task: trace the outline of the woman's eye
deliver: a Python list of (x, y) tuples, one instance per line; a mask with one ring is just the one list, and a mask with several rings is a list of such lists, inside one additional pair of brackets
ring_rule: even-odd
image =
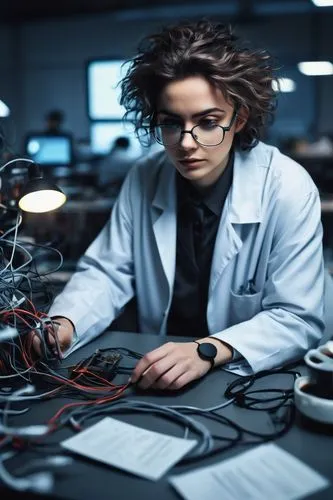
[(206, 120), (201, 120), (199, 124), (201, 128), (208, 129), (212, 129), (219, 125), (219, 123), (214, 119), (204, 119)]

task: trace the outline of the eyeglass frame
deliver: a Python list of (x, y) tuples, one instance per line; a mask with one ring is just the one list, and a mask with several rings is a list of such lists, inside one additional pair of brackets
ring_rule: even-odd
[(221, 128), (223, 132), (223, 136), (221, 141), (216, 144), (206, 145), (199, 142), (194, 136), (193, 131), (195, 128), (200, 126), (200, 124), (194, 125), (191, 130), (180, 130), (180, 136), (178, 141), (173, 145), (168, 145), (157, 139), (155, 132), (156, 127), (163, 127), (163, 125), (155, 125), (153, 128), (153, 136), (156, 141), (160, 144), (164, 146), (171, 147), (175, 147), (179, 145), (182, 141), (185, 133), (189, 133), (192, 137), (195, 142), (201, 146), (206, 147), (215, 147), (223, 143), (225, 136), (226, 132), (229, 132), (233, 125), (238, 114), (239, 106), (235, 107), (235, 108), (229, 124), (228, 126), (217, 125), (217, 127)]

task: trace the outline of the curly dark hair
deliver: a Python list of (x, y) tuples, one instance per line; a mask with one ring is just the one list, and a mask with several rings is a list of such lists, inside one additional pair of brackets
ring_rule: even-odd
[(275, 80), (273, 58), (266, 50), (252, 49), (242, 46), (239, 37), (235, 36), (231, 27), (205, 19), (194, 22), (183, 22), (164, 28), (161, 32), (145, 37), (139, 45), (138, 54), (132, 60), (125, 76), (120, 83), (121, 89), (120, 103), (127, 109), (124, 118), (131, 119), (139, 136), (142, 129), (151, 131), (156, 123), (157, 104), (161, 92), (168, 83), (191, 76), (202, 76), (213, 85), (221, 90), (226, 100), (236, 106), (245, 108), (249, 115), (246, 125), (235, 137), (235, 144), (244, 150), (252, 148), (257, 144), (266, 125), (273, 120), (273, 116), (276, 106), (276, 94), (272, 88), (272, 81)]

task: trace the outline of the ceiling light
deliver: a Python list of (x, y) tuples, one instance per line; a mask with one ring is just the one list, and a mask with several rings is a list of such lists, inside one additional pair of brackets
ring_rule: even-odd
[(286, 92), (284, 93), (292, 92), (296, 90), (296, 85), (295, 81), (289, 78), (282, 77), (277, 79), (277, 81), (273, 80), (272, 83), (272, 87), (275, 92)]
[(10, 115), (10, 110), (8, 106), (1, 100), (0, 101), (0, 117), (2, 118), (6, 117)]
[(318, 7), (328, 7), (333, 6), (333, 0), (312, 0), (313, 3)]
[(297, 65), (300, 72), (304, 74), (309, 76), (332, 75), (333, 73), (333, 65), (331, 62), (327, 61), (304, 61), (306, 62), (301, 62)]

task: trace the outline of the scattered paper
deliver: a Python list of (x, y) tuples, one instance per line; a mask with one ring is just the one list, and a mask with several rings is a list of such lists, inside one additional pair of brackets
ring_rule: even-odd
[(189, 440), (147, 430), (107, 417), (96, 424), (61, 443), (63, 447), (71, 451), (152, 480), (157, 480), (163, 475), (197, 444), (197, 440)]
[(265, 500), (269, 499), (280, 500), (298, 500), (328, 486), (329, 481), (295, 457), (274, 444), (265, 444), (215, 465), (176, 476), (172, 476), (169, 481), (182, 497), (187, 500), (214, 500), (218, 499), (229, 500)]

